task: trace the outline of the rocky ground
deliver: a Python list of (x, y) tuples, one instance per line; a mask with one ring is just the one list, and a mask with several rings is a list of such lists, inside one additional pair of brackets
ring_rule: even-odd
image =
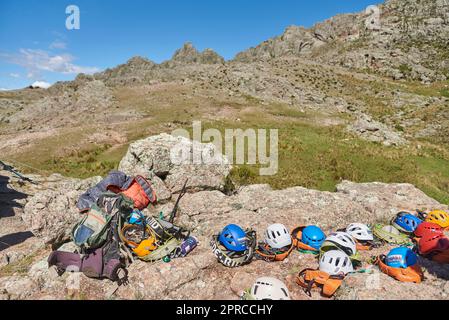
[[(234, 223), (254, 228), (260, 236), (270, 223), (282, 223), (292, 229), (298, 225), (317, 224), (327, 231), (341, 228), (352, 222), (387, 222), (397, 211), (418, 209), (447, 208), (409, 184), (355, 183), (344, 181), (338, 186), (336, 192), (324, 192), (298, 187), (275, 191), (267, 185), (249, 185), (233, 191), (225, 188), (230, 167), (226, 162), (212, 167), (197, 165), (176, 165), (170, 161), (169, 151), (177, 141), (191, 147), (191, 141), (166, 135), (159, 135), (135, 142), (121, 162), (120, 169), (129, 174), (142, 174), (152, 181), (161, 201), (157, 206), (145, 210), (146, 214), (168, 213), (185, 178), (189, 178), (188, 193), (181, 201), (177, 223), (189, 228), (200, 239), (200, 245), (185, 258), (151, 264), (137, 261), (129, 267), (129, 285), (119, 287), (107, 280), (94, 280), (78, 274), (66, 274), (59, 276), (47, 266), (46, 259), (52, 247), (73, 250), (73, 244), (69, 242), (70, 229), (80, 217), (75, 206), (78, 196), (85, 190), (99, 181), (100, 176), (84, 180), (66, 178), (56, 174), (48, 177), (31, 176), (39, 185), (23, 184), (9, 174), (2, 172), (2, 190), (0, 238), (1, 242), (0, 295), (1, 299), (238, 299), (238, 294), (245, 289), (259, 276), (273, 276), (285, 281), (294, 299), (310, 299), (295, 283), (295, 275), (305, 267), (317, 267), (317, 261), (310, 255), (294, 252), (284, 262), (270, 263), (255, 261), (238, 269), (227, 269), (217, 262), (209, 247), (209, 238), (227, 224)], [(377, 268), (366, 263), (371, 256), (387, 252), (390, 247), (386, 246), (371, 252), (361, 253), (367, 272), (347, 277), (334, 299), (446, 299), (449, 292), (449, 266), (436, 264), (426, 260), (420, 261), (426, 269), (426, 280), (421, 284), (404, 284), (378, 272)], [(213, 148), (213, 145), (195, 145), (203, 150)], [(312, 299), (322, 299), (316, 291)]]

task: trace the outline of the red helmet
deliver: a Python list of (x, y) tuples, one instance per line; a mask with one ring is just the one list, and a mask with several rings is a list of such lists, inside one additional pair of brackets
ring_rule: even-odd
[(428, 222), (424, 222), (420, 224), (419, 224), (415, 231), (414, 232), (415, 236), (420, 237), (422, 237), (428, 234), (443, 234), (443, 230), (442, 227), (434, 223)]
[(441, 251), (448, 250), (449, 248), (449, 239), (445, 237), (443, 233), (437, 234), (439, 233), (426, 233), (419, 241), (419, 253), (424, 255), (437, 251)]

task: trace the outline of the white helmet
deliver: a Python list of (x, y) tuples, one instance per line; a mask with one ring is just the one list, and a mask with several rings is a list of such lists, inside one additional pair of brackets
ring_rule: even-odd
[(323, 271), (332, 276), (339, 275), (345, 275), (349, 273), (354, 271), (352, 263), (350, 258), (347, 254), (342, 251), (338, 250), (332, 250), (323, 254), (320, 260), (319, 265), (319, 271)]
[(373, 234), (369, 227), (367, 225), (359, 223), (352, 223), (347, 227), (346, 232), (350, 235), (357, 240), (362, 241), (373, 241), (374, 239)]
[(292, 239), (290, 234), (286, 227), (282, 224), (274, 224), (269, 226), (265, 232), (265, 242), (271, 247), (277, 249), (283, 248), (287, 246), (290, 246), (292, 242)]
[(336, 245), (348, 255), (352, 256), (352, 255), (356, 254), (356, 244), (354, 240), (351, 235), (345, 232), (334, 232), (329, 235), (325, 240), (325, 242), (330, 242)]
[(256, 280), (251, 289), (251, 295), (257, 300), (291, 300), (289, 292), (285, 284), (281, 281), (277, 279), (270, 277), (261, 277)]

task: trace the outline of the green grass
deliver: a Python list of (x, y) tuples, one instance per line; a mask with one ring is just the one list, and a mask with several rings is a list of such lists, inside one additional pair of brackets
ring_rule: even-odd
[[(245, 97), (237, 101), (219, 97), (209, 97), (196, 101), (184, 101), (184, 95), (165, 93), (159, 105), (147, 100), (148, 95), (139, 96), (128, 90), (124, 90), (122, 100), (148, 115), (148, 117), (113, 129), (125, 133), (129, 142), (162, 132), (169, 132), (177, 127), (191, 129), (191, 121), (195, 119), (203, 121), (203, 129), (216, 128), (223, 132), (225, 128), (279, 129), (279, 172), (274, 176), (259, 176), (259, 166), (235, 166), (231, 173), (232, 181), (237, 185), (257, 183), (267, 183), (277, 189), (295, 186), (301, 186), (326, 191), (334, 191), (337, 184), (343, 179), (360, 182), (412, 183), (430, 196), (443, 203), (449, 204), (449, 155), (430, 143), (418, 153), (413, 146), (398, 148), (389, 147), (361, 140), (347, 133), (343, 126), (320, 127), (320, 117), (327, 117), (317, 112), (301, 112), (298, 108), (284, 104), (263, 105), (257, 98)], [(40, 143), (26, 153), (18, 153), (14, 156), (21, 162), (30, 164), (49, 173), (58, 172), (67, 176), (84, 178), (96, 175), (104, 175), (112, 169), (116, 168), (127, 150), (129, 143), (113, 146), (106, 144), (85, 144), (80, 147), (77, 143), (99, 128), (90, 128), (75, 132), (71, 131), (57, 137), (52, 137)], [(366, 101), (369, 109), (379, 117), (391, 112), (391, 107), (382, 103), (388, 99), (366, 96)], [(408, 91), (421, 90), (422, 94), (433, 94), (444, 88), (442, 83), (432, 87), (419, 86), (408, 82), (403, 89)], [(223, 107), (232, 110), (232, 118), (240, 118), (239, 122), (225, 118), (221, 120), (205, 120)], [(393, 89), (389, 83), (376, 83), (374, 89), (387, 92)], [(61, 152), (62, 146), (74, 152)], [(345, 79), (355, 86), (357, 80)], [(228, 190), (232, 189), (234, 185), (228, 180)], [(171, 128), (164, 127), (164, 123), (174, 124)], [(351, 94), (364, 95), (362, 91)]]
[(19, 260), (0, 268), (0, 277), (4, 277), (16, 275), (26, 275), (30, 269), (36, 258), (42, 250), (39, 250)]
[(449, 89), (441, 89), (440, 92), (441, 96), (449, 98)]
[(110, 171), (117, 168), (120, 158), (116, 156), (105, 159), (104, 153), (105, 153), (107, 146), (105, 145), (92, 150), (87, 151), (67, 157), (54, 158), (47, 161), (44, 165), (45, 170), (54, 170), (66, 176), (75, 176), (81, 178), (86, 178), (95, 175), (105, 175)]

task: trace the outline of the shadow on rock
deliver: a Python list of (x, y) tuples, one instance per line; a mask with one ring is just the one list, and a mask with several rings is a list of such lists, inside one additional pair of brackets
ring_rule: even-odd
[(30, 238), (34, 236), (30, 231), (25, 231), (27, 232), (19, 232), (10, 234), (0, 237), (0, 251), (2, 251), (10, 247), (21, 243)]
[(445, 264), (440, 264), (425, 258), (420, 258), (420, 262), (421, 266), (425, 268), (429, 274), (430, 274), (440, 279), (447, 280), (449, 280), (449, 265)]
[(0, 218), (11, 217), (15, 215), (14, 208), (22, 208), (23, 206), (15, 200), (23, 199), (27, 198), (27, 194), (17, 191), (13, 189), (9, 188), (8, 183), (11, 177), (0, 175)]

